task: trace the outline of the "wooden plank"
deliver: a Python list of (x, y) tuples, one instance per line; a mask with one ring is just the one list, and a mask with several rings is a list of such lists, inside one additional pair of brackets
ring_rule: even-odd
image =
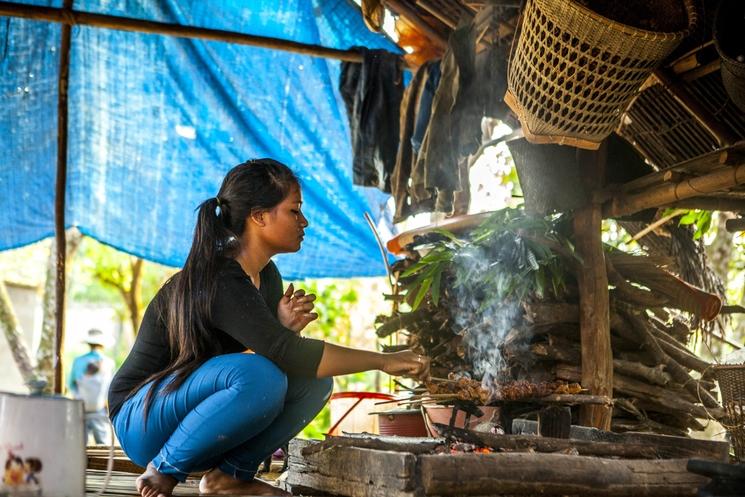
[(479, 496), (511, 493), (517, 495), (590, 495), (600, 497), (632, 496), (636, 497), (679, 496), (696, 496), (698, 487), (709, 479), (687, 472), (686, 467), (687, 459), (652, 460), (617, 460), (591, 457), (551, 454), (497, 453), (493, 454), (461, 454), (449, 457), (435, 455), (419, 456), (422, 487), (425, 495), (468, 495)]
[[(593, 428), (572, 425), (570, 429), (570, 439), (592, 441), (622, 443), (639, 443), (654, 446), (662, 458), (699, 458), (725, 462), (729, 461), (729, 443), (725, 441), (704, 440), (647, 433), (638, 433), (634, 432), (618, 433), (600, 430)], [(538, 422), (529, 420), (514, 419), (512, 427), (513, 433), (528, 434), (537, 434)]]
[[(134, 463), (126, 457), (115, 457), (113, 465), (113, 470), (119, 472), (124, 472), (138, 475), (144, 472), (144, 468)], [(108, 466), (108, 456), (102, 457), (88, 456), (87, 469), (106, 470)]]
[[(289, 472), (286, 482), (293, 492), (311, 490), (353, 497), (416, 497), (420, 495), (416, 483), (416, 455), (406, 452), (399, 452), (350, 447), (333, 447), (315, 452), (309, 449), (309, 443), (293, 442), (289, 448)], [(311, 453), (304, 457), (303, 449)]]
[[(593, 395), (613, 397), (613, 371), (610, 326), (608, 280), (601, 236), (602, 211), (599, 204), (591, 203), (575, 211), (574, 226), (576, 253), (583, 262), (583, 268), (577, 275), (579, 294), (582, 372), (581, 384)], [(577, 150), (577, 158), (581, 171), (587, 183), (588, 190), (597, 190), (602, 184), (607, 146), (604, 142), (598, 151)], [(580, 409), (580, 424), (609, 430), (612, 416), (612, 407), (601, 405), (583, 405)]]

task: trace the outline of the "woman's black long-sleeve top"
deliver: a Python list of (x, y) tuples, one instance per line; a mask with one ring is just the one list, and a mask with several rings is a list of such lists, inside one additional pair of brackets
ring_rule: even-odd
[[(248, 276), (234, 259), (225, 259), (220, 262), (216, 295), (213, 303), (211, 319), (218, 351), (217, 355), (244, 351), (248, 349), (271, 360), (287, 374), (314, 377), (323, 352), (324, 342), (302, 337), (280, 324), (277, 315), (277, 307), (283, 293), (281, 275), (271, 260), (260, 273), (260, 289), (256, 288)], [(167, 368), (171, 355), (164, 318), (163, 307), (166, 292), (162, 288), (148, 306), (144, 316), (134, 345), (127, 358), (113, 379), (109, 391), (109, 414), (113, 419), (128, 395), (149, 376)]]

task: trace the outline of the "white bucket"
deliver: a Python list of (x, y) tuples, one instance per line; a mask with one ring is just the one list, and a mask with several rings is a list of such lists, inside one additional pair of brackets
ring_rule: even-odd
[(84, 410), (82, 401), (50, 396), (28, 396), (0, 392), (0, 470), (3, 476), (0, 480), (0, 496), (22, 497), (31, 496), (56, 497), (82, 497), (85, 493), (85, 470), (87, 463), (85, 448)]

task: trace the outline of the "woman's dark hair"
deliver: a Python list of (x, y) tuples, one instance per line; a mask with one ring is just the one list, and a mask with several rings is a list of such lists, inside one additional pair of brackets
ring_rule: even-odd
[(236, 256), (247, 217), (256, 211), (272, 209), (285, 199), (299, 184), (297, 177), (286, 165), (271, 159), (255, 159), (234, 167), (225, 176), (217, 196), (202, 202), (198, 208), (198, 215), (192, 245), (183, 268), (164, 285), (165, 297), (161, 302), (160, 317), (165, 323), (171, 355), (169, 364), (166, 369), (151, 376), (135, 389), (134, 394), (142, 385), (154, 381), (146, 397), (144, 415), (146, 416), (155, 391), (163, 380), (174, 373), (174, 378), (162, 391), (169, 392), (178, 389), (190, 374), (208, 359), (220, 351), (211, 328), (211, 310), (217, 287), (217, 272), (220, 259)]

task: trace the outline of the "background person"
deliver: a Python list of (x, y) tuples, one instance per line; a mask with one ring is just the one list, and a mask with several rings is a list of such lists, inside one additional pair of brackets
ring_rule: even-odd
[(104, 347), (108, 345), (108, 338), (101, 330), (93, 328), (88, 331), (85, 341), (90, 347), (90, 351), (74, 359), (68, 379), (68, 388), (73, 398), (83, 400), (85, 409), (86, 441), (92, 434), (96, 444), (109, 444), (111, 440), (111, 431), (108, 416), (106, 410), (106, 399), (114, 368), (114, 361), (103, 353)]

